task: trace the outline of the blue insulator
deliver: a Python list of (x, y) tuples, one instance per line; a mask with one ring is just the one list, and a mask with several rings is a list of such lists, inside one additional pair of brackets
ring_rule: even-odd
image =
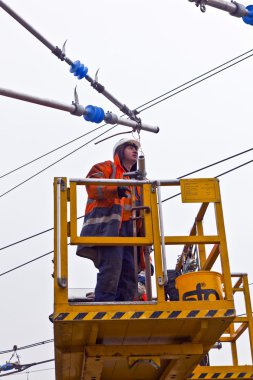
[(87, 76), (88, 70), (88, 68), (83, 65), (83, 64), (78, 60), (71, 65), (70, 72), (74, 74), (79, 79), (81, 79)]
[(249, 11), (248, 12), (247, 16), (242, 17), (243, 20), (246, 24), (253, 25), (253, 5), (250, 5), (245, 8)]
[(104, 119), (105, 114), (103, 109), (102, 108), (90, 105), (87, 105), (85, 109), (84, 119), (91, 122), (98, 123), (102, 122)]
[(13, 363), (7, 363), (1, 366), (0, 367), (0, 371), (4, 371), (11, 370), (15, 368)]

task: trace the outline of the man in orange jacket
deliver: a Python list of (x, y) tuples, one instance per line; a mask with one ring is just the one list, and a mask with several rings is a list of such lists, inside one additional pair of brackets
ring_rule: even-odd
[[(77, 255), (89, 258), (93, 260), (95, 265), (99, 270), (95, 292), (95, 302), (132, 301), (135, 295), (137, 287), (137, 281), (134, 268), (134, 262), (133, 247), (127, 246), (106, 246), (88, 247), (80, 245), (77, 249)], [(81, 236), (121, 236), (126, 237), (133, 236), (133, 223), (131, 219), (132, 198), (130, 189), (126, 187), (88, 185), (86, 188), (88, 194), (83, 227), (81, 232)], [(113, 150), (114, 162), (107, 161), (94, 165), (89, 172), (87, 178), (111, 178), (122, 179), (125, 172), (135, 171), (137, 167), (138, 150), (140, 146), (139, 140), (125, 138), (116, 143)], [(136, 187), (135, 198), (135, 204), (139, 203), (139, 197), (138, 190)]]

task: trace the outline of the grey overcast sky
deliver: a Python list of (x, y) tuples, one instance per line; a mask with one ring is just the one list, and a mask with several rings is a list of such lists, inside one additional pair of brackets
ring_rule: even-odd
[[(9, 5), (52, 43), (61, 47), (67, 38), (67, 56), (73, 60), (80, 59), (87, 67), (92, 78), (99, 67), (99, 81), (116, 97), (132, 109), (253, 48), (253, 28), (223, 12), (208, 8), (204, 15), (188, 0), (95, 0), (91, 1), (43, 0), (5, 0)], [(253, 147), (252, 135), (253, 59), (249, 58), (213, 77), (141, 113), (142, 121), (160, 126), (160, 134), (140, 133), (149, 178), (175, 178), (206, 165)], [(1, 87), (71, 104), (77, 81), (80, 104), (92, 104), (120, 114), (116, 107), (92, 89), (85, 80), (79, 81), (69, 73), (69, 65), (60, 61), (46, 48), (0, 8)], [(91, 143), (0, 198), (1, 248), (53, 226), (53, 177), (83, 178), (93, 163), (112, 158), (112, 145), (118, 140), (114, 138), (98, 145)], [(53, 338), (53, 328), (47, 317), (53, 309), (52, 254), (0, 277), (0, 293), (1, 305), (0, 322), (1, 350), (10, 349), (15, 343), (20, 347)], [(0, 127), (1, 175), (97, 127), (67, 113), (7, 98), (0, 97)], [(231, 272), (249, 272), (249, 282), (253, 282), (252, 249), (253, 203), (252, 163), (220, 178), (220, 182), (231, 267)], [(53, 250), (53, 233), (48, 233), (1, 251), (1, 273)], [(98, 131), (11, 174), (0, 179), (1, 194), (30, 177), (96, 136)], [(198, 206), (180, 208), (180, 198), (164, 203), (166, 233), (189, 233)], [(75, 250), (70, 248), (70, 287), (94, 288), (96, 274), (90, 263), (75, 257)], [(20, 351), (22, 364), (54, 358), (53, 343)], [(253, 152), (248, 153), (195, 175), (193, 177), (212, 177), (253, 159)], [(53, 362), (45, 365), (31, 368), (30, 374), (19, 374), (14, 378), (37, 380), (54, 380)], [(216, 351), (212, 353), (212, 364), (229, 364), (228, 355)], [(239, 356), (240, 364), (250, 364), (249, 352), (244, 341)], [(181, 247), (167, 251), (169, 268), (173, 268)], [(79, 216), (84, 211), (85, 193), (80, 191)], [(0, 355), (0, 365), (10, 358), (10, 354)], [(164, 198), (175, 192), (163, 189)], [(239, 301), (237, 310), (239, 314), (245, 310)], [(119, 127), (115, 132), (121, 132), (127, 128)], [(31, 372), (43, 369), (47, 371)]]

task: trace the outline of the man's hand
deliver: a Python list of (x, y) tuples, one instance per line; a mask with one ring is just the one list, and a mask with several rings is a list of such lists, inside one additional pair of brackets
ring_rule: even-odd
[(128, 197), (128, 194), (126, 193), (131, 193), (131, 191), (128, 187), (124, 186), (120, 186), (122, 187), (118, 187), (118, 196), (121, 200), (122, 197)]

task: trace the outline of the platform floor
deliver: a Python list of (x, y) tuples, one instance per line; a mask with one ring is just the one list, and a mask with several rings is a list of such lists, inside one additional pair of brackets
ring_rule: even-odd
[(174, 379), (181, 380), (196, 376), (194, 371), (200, 361), (220, 337), (235, 317), (232, 301), (203, 301), (201, 302), (169, 302), (158, 305), (153, 303), (130, 303), (107, 305), (96, 305), (64, 306), (54, 313), (55, 350), (56, 366), (56, 380), (157, 380)]

